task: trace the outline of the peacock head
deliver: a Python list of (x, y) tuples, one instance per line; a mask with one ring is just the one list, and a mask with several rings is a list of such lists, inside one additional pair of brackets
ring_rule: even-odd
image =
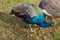
[(54, 22), (52, 20), (50, 23), (50, 26), (54, 26)]

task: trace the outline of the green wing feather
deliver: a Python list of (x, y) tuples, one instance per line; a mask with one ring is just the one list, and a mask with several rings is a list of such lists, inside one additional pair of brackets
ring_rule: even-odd
[(42, 13), (42, 9), (34, 5), (31, 5), (34, 10), (35, 13), (34, 14), (38, 15)]

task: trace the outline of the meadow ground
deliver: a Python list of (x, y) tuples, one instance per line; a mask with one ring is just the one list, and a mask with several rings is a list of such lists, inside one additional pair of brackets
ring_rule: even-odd
[(43, 29), (45, 28), (40, 29), (40, 27), (38, 26), (35, 27), (34, 25), (31, 26), (32, 32), (30, 29), (27, 23), (23, 22), (18, 18), (14, 16), (12, 16), (9, 14), (12, 8), (16, 6), (21, 5), (23, 3), (30, 3), (31, 4), (32, 3), (38, 6), (39, 2), (39, 0), (0, 0), (0, 40), (60, 40), (60, 18), (55, 18), (56, 20), (55, 21), (56, 23), (54, 24), (56, 25), (48, 28)]

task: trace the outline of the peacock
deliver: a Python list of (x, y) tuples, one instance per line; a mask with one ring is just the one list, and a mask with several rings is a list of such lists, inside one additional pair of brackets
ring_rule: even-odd
[(52, 17), (52, 15), (51, 14), (47, 14), (49, 13), (45, 10), (36, 6), (37, 5), (31, 4), (22, 4), (22, 5), (15, 7), (13, 7), (10, 13), (11, 14), (15, 14), (16, 17), (24, 19), (21, 21), (23, 21), (29, 24), (34, 24), (38, 25), (43, 28), (47, 28), (54, 25), (54, 24), (53, 20), (52, 20), (48, 22), (47, 22), (45, 17), (48, 16)]
[(60, 0), (41, 0), (39, 6), (41, 8), (47, 11), (47, 12), (55, 17), (60, 17)]

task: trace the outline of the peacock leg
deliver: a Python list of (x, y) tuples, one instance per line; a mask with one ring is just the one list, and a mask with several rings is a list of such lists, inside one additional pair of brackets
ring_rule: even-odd
[(32, 27), (31, 28), (32, 24), (29, 24), (30, 31), (33, 32)]

